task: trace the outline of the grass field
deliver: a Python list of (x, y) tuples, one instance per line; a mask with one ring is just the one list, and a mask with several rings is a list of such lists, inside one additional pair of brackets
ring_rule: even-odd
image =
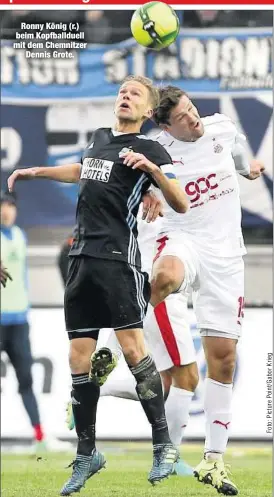
[[(151, 465), (151, 453), (149, 444), (135, 443), (110, 444), (105, 443), (97, 446), (105, 453), (107, 460), (107, 469), (96, 475), (87, 482), (86, 488), (81, 491), (81, 496), (112, 497), (184, 497), (215, 496), (219, 495), (215, 489), (197, 482), (193, 477), (172, 477), (156, 487), (151, 487), (146, 478)], [(2, 454), (1, 474), (2, 497), (53, 497), (59, 495), (60, 489), (71, 473), (71, 469), (64, 469), (72, 460), (73, 454), (48, 453), (40, 462), (30, 455), (22, 455)], [(230, 445), (225, 462), (231, 464), (233, 472), (233, 479), (239, 488), (241, 497), (270, 497), (272, 493), (272, 475), (271, 471), (272, 463), (271, 446)], [(202, 446), (192, 445), (184, 445), (183, 450), (185, 460), (194, 466), (200, 461), (202, 452)]]

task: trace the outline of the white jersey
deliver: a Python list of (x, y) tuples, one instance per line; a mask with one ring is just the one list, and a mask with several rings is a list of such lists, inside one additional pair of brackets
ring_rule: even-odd
[(232, 155), (232, 151), (239, 134), (233, 122), (223, 114), (215, 114), (202, 119), (205, 131), (203, 136), (194, 142), (185, 142), (176, 140), (169, 134), (163, 131), (154, 138), (163, 145), (171, 156), (175, 167), (175, 172), (182, 188), (187, 194), (190, 205), (189, 210), (184, 214), (179, 214), (172, 210), (164, 200), (164, 215), (161, 232), (179, 231), (184, 233), (187, 239), (194, 243), (197, 249), (205, 250), (220, 257), (229, 257), (246, 254), (241, 227), (241, 210), (238, 179), (234, 161)]

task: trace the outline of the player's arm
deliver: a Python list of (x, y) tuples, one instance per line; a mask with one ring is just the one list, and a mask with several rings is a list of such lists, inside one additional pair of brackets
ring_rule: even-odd
[(19, 180), (42, 179), (48, 179), (60, 182), (71, 183), (76, 183), (80, 180), (81, 163), (74, 163), (60, 166), (48, 167), (35, 167), (23, 169), (17, 169), (9, 176), (8, 181), (8, 187), (9, 191), (13, 190), (15, 182)]
[[(171, 172), (172, 165), (166, 165), (161, 168), (149, 160), (142, 154), (130, 152), (124, 155), (124, 164), (133, 169), (140, 169), (151, 175), (153, 179), (158, 186), (168, 204), (178, 213), (185, 213), (188, 208), (188, 201), (184, 192), (181, 188), (176, 178), (175, 174)], [(170, 172), (166, 172), (168, 168)]]
[(234, 146), (232, 150), (232, 155), (235, 165), (236, 171), (247, 179), (254, 180), (261, 176), (265, 168), (262, 162), (255, 159), (249, 161), (247, 152), (245, 144), (246, 140), (244, 135), (238, 133), (236, 137)]

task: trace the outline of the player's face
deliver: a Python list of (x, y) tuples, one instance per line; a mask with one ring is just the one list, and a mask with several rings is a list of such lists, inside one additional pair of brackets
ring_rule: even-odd
[(152, 117), (153, 112), (149, 97), (149, 90), (144, 86), (140, 83), (136, 81), (131, 81), (123, 84), (120, 89), (115, 104), (115, 115), (117, 119), (122, 121), (137, 122), (141, 122), (148, 118)]
[(17, 214), (17, 210), (15, 205), (11, 203), (5, 201), (1, 203), (1, 224), (7, 227), (11, 227), (15, 222)]
[(177, 106), (172, 109), (169, 120), (169, 125), (165, 125), (164, 128), (173, 136), (177, 139), (183, 141), (189, 142), (193, 142), (200, 138), (204, 133), (204, 127), (200, 117), (197, 109), (188, 97), (184, 95), (181, 98)]

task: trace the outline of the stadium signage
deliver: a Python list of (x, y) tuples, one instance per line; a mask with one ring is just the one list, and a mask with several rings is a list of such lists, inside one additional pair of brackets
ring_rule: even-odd
[(147, 50), (139, 46), (134, 46), (129, 53), (123, 49), (113, 49), (105, 53), (104, 58), (107, 80), (112, 83), (119, 83), (132, 71), (143, 76), (148, 75), (159, 81), (167, 80), (172, 81), (184, 80), (190, 82), (206, 81), (207, 85), (219, 81), (219, 89), (223, 90), (254, 89), (272, 89), (271, 59), (272, 41), (271, 36), (262, 36), (254, 34), (243, 36), (226, 36), (217, 34), (209, 37), (201, 36), (194, 34), (180, 36), (177, 43), (163, 53), (156, 53), (150, 62)]
[[(223, 91), (239, 92), (244, 91), (270, 90), (272, 86), (271, 48), (272, 50), (271, 30), (265, 28), (235, 30), (231, 29), (215, 30), (183, 30), (179, 35), (176, 42), (170, 48), (160, 52), (147, 51), (144, 47), (137, 45), (133, 39), (114, 45), (88, 45), (85, 49), (76, 50), (76, 41), (66, 38), (63, 42), (53, 39), (36, 41), (24, 39), (1, 43), (1, 63), (2, 101), (9, 97), (13, 100), (25, 98), (32, 100), (38, 99), (94, 99), (109, 96), (115, 96), (119, 85), (126, 76), (133, 73), (150, 77), (157, 81), (172, 83), (183, 86), (185, 90), (192, 93), (211, 93)], [(61, 48), (68, 56), (60, 58), (52, 55)], [(36, 49), (34, 53), (35, 57), (25, 55), (35, 46)], [(59, 36), (77, 35), (81, 33), (63, 33)], [(80, 46), (87, 44), (78, 42)]]

